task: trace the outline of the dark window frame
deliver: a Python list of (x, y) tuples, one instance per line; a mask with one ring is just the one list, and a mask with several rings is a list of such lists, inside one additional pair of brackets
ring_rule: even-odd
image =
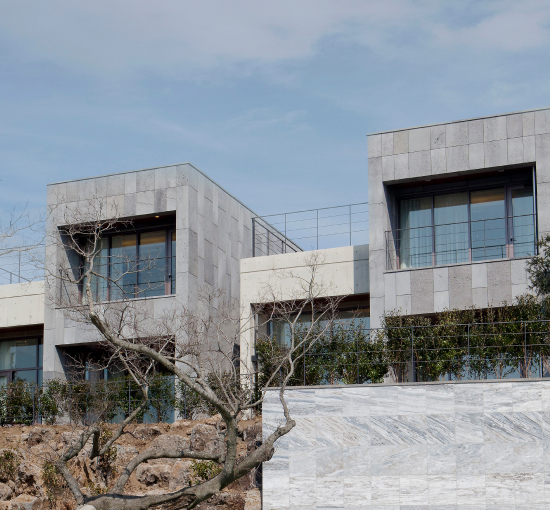
[[(43, 336), (39, 335), (28, 335), (30, 336), (25, 336), (13, 338), (6, 337), (1, 339), (0, 342), (17, 341), (23, 340), (36, 339), (36, 353), (37, 365), (35, 366), (16, 368), (12, 368), (0, 370), (0, 377), (6, 376), (8, 384), (14, 381), (14, 373), (18, 372), (35, 370), (34, 384), (38, 385), (42, 382), (39, 379), (39, 374), (43, 369)], [(41, 345), (42, 347), (42, 358), (40, 355)]]
[[(408, 193), (398, 193), (395, 197), (395, 207), (398, 233), (403, 230), (400, 224), (400, 218), (401, 202), (405, 200), (431, 197), (431, 223), (428, 227), (432, 229), (431, 249), (432, 261), (431, 265), (423, 266), (413, 266), (406, 269), (413, 269), (425, 267), (433, 267), (450, 265), (453, 263), (446, 263), (436, 264), (435, 197), (463, 193), (467, 193), (468, 231), (468, 261), (458, 263), (464, 264), (494, 260), (504, 260), (516, 258), (514, 252), (513, 216), (510, 215), (511, 209), (511, 190), (516, 189), (531, 189), (533, 194), (534, 239), (537, 240), (537, 210), (536, 189), (533, 172), (533, 177), (528, 184), (526, 180), (520, 181), (500, 182), (496, 179), (494, 183), (486, 182), (478, 185), (468, 182), (462, 185), (456, 185), (447, 189), (435, 189), (431, 191), (424, 191)], [(505, 223), (506, 256), (498, 259), (492, 259), (472, 260), (472, 230), (471, 207), (471, 192), (488, 190), (496, 188), (504, 188), (504, 197)], [(397, 253), (401, 254), (400, 237), (399, 235), (395, 238)], [(400, 256), (397, 256), (397, 268), (400, 269)], [(536, 242), (534, 248), (534, 256), (538, 253)]]
[[(136, 241), (135, 259), (139, 265), (140, 241), (140, 235), (146, 233), (164, 231), (165, 237), (165, 251), (164, 294), (157, 296), (145, 296), (139, 290), (139, 267), (136, 271), (136, 282), (133, 295), (126, 296), (122, 299), (142, 299), (148, 297), (158, 297), (176, 295), (176, 276), (172, 271), (174, 264), (176, 253), (174, 253), (177, 249), (172, 250), (172, 236), (176, 231), (176, 226), (172, 224), (164, 225), (152, 225), (141, 228), (121, 229), (105, 235), (103, 238), (108, 240), (108, 254), (107, 256), (110, 260), (112, 249), (112, 238), (123, 235), (136, 235)], [(109, 282), (111, 275), (111, 267), (114, 262), (107, 262), (107, 283), (106, 296), (104, 300), (99, 300), (107, 302), (111, 301), (111, 286)], [(81, 301), (84, 296), (84, 282), (82, 282), (79, 290)], [(82, 270), (85, 264), (82, 258), (80, 262)], [(177, 235), (176, 237), (176, 246), (177, 244)]]

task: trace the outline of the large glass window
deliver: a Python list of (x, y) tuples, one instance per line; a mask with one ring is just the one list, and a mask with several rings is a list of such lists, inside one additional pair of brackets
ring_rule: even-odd
[(176, 240), (175, 231), (163, 229), (143, 232), (138, 234), (123, 234), (110, 236), (102, 239), (101, 246), (94, 260), (94, 266), (98, 275), (92, 278), (92, 291), (96, 300), (114, 300), (126, 298), (161, 296), (175, 292), (175, 256)]
[(422, 267), (432, 265), (433, 240), (432, 229), (432, 197), (423, 197), (412, 199), (402, 200), (400, 208), (400, 233), (399, 238), (401, 249), (401, 268), (418, 267)]
[[(340, 311), (337, 319), (333, 322), (333, 326), (339, 325), (344, 327), (353, 326), (360, 327), (365, 330), (370, 330), (370, 313), (368, 309), (364, 310)], [(274, 320), (268, 324), (268, 334), (280, 345), (289, 345), (291, 340), (291, 326), (288, 321)], [(311, 326), (311, 314), (302, 314), (297, 321), (297, 327), (307, 328)], [(327, 327), (327, 323), (319, 320), (318, 324), (320, 328)], [(326, 337), (330, 337), (330, 332), (328, 332)]]
[(38, 384), (42, 384), (42, 338), (33, 338), (17, 339), (0, 341), (0, 386), (5, 385), (10, 382), (19, 379), (31, 383)]
[(529, 256), (535, 254), (535, 224), (532, 188), (521, 186), (503, 186), (496, 188), (475, 190), (467, 192), (436, 194), (418, 198), (400, 200), (399, 206), (399, 225), (398, 244), (399, 268), (408, 268), (505, 258)]
[(514, 254), (515, 257), (529, 256), (535, 254), (535, 240), (533, 234), (534, 230), (533, 199), (533, 190), (529, 188), (511, 189), (512, 219), (513, 238)]
[(436, 264), (446, 264), (464, 262), (469, 261), (468, 222), (468, 198), (467, 193), (455, 193), (457, 194), (440, 195), (434, 197), (435, 252)]
[(506, 226), (505, 193), (504, 188), (491, 189), (471, 192), (470, 196), (471, 204), (470, 208), (471, 212), (471, 229), (472, 261), (505, 258), (507, 257)]

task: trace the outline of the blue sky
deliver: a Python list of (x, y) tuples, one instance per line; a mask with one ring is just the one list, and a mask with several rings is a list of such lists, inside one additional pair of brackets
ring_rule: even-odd
[(265, 214), (367, 201), (367, 133), (550, 105), (550, 1), (430, 0), (276, 0), (164, 0), (160, 3), (140, 0), (96, 0), (92, 2), (19, 0), (0, 2), (0, 198), (4, 212), (16, 202), (26, 201), (34, 208), (44, 207), (47, 182), (190, 161), (257, 212)]

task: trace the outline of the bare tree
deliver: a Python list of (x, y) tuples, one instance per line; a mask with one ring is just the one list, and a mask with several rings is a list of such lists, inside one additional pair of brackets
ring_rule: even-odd
[[(312, 258), (305, 273), (294, 275), (288, 273), (275, 275), (275, 281), (296, 277), (296, 292), (283, 300), (276, 284), (267, 284), (259, 301), (271, 303), (251, 311), (242, 311), (238, 304), (227, 299), (220, 289), (205, 288), (194, 303), (179, 298), (159, 316), (155, 316), (147, 305), (147, 289), (156, 284), (145, 276), (164, 261), (153, 257), (147, 260), (136, 260), (131, 257), (103, 260), (102, 240), (106, 234), (118, 232), (131, 226), (99, 200), (91, 199), (74, 210), (57, 211), (55, 224), (60, 225), (51, 234), (59, 255), (55, 265), (50, 264), (50, 298), (71, 320), (79, 322), (85, 330), (93, 332), (102, 343), (110, 363), (121, 367), (141, 390), (141, 402), (118, 426), (108, 441), (100, 442), (100, 415), (79, 433), (77, 440), (54, 460), (54, 464), (64, 478), (79, 506), (89, 505), (98, 510), (145, 509), (167, 504), (190, 509), (209, 498), (272, 457), (277, 440), (291, 431), (295, 424), (285, 397), (285, 390), (295, 371), (296, 364), (314, 343), (320, 341), (333, 322), (339, 300), (325, 298), (330, 294), (318, 274), (319, 260)], [(147, 450), (134, 457), (126, 466), (118, 478), (102, 495), (89, 497), (71, 474), (71, 461), (90, 444), (88, 458), (95, 459), (104, 456), (141, 412), (150, 405), (150, 375), (159, 370), (171, 374), (182, 384), (201, 398), (218, 413), (219, 448), (213, 454), (187, 449), (175, 450), (163, 449)], [(219, 465), (220, 472), (208, 481), (165, 494), (137, 496), (125, 494), (125, 488), (130, 476), (141, 463), (160, 458), (196, 459), (212, 461)], [(247, 328), (257, 328), (259, 323), (251, 320), (250, 313), (258, 314), (260, 326), (270, 320), (285, 321), (290, 327), (284, 354), (270, 374), (264, 374), (262, 386), (258, 387), (256, 371), (235, 363), (233, 348)], [(265, 435), (262, 445), (242, 458), (237, 458), (238, 422), (243, 415), (261, 406), (267, 391), (276, 382), (285, 419)], [(305, 323), (299, 318), (309, 313), (309, 322)], [(104, 263), (109, 265), (110, 271), (104, 270)]]

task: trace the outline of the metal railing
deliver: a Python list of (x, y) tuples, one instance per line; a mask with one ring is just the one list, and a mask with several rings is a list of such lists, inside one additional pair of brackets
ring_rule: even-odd
[(368, 244), (369, 221), (368, 210), (368, 202), (332, 207), (292, 212), (253, 218), (253, 228), (254, 256), (259, 256), (300, 251), (305, 251), (355, 245)]
[[(52, 423), (60, 419), (71, 422), (97, 419), (99, 415), (108, 421), (116, 423), (121, 421), (137, 408), (143, 402), (139, 389), (132, 380), (112, 380), (61, 382), (56, 380), (37, 385), (18, 380), (5, 386), (0, 386), (0, 426), (18, 423), (27, 424), (48, 422)], [(156, 382), (150, 386), (148, 407), (136, 417), (136, 421), (146, 423), (173, 422), (177, 414), (184, 419), (192, 418), (197, 399), (189, 395), (186, 385), (178, 390), (174, 376), (156, 377)]]
[(471, 380), (550, 377), (550, 321), (545, 320), (502, 322), (392, 327), (380, 329), (352, 329), (338, 328), (304, 353), (300, 353), (300, 359), (295, 366), (295, 374), (290, 384), (295, 386), (349, 384), (423, 382), (451, 380)]
[[(149, 297), (176, 294), (176, 255), (171, 256), (142, 258), (110, 256), (98, 258), (94, 263), (93, 271), (97, 274), (92, 276), (91, 286), (94, 300), (105, 301), (144, 297)], [(64, 271), (60, 269), (61, 295), (69, 299), (75, 295), (71, 290), (72, 286), (69, 282), (74, 281), (74, 274), (84, 274), (87, 266), (74, 267)], [(84, 278), (78, 290), (82, 298), (86, 282)]]
[(35, 246), (24, 246), (4, 247), (0, 252), (0, 285), (27, 282), (44, 279), (44, 256), (45, 244), (40, 244)]
[(496, 259), (530, 256), (537, 253), (536, 238), (536, 214), (526, 215), (423, 226), (386, 231), (386, 269), (391, 270), (442, 265)]

